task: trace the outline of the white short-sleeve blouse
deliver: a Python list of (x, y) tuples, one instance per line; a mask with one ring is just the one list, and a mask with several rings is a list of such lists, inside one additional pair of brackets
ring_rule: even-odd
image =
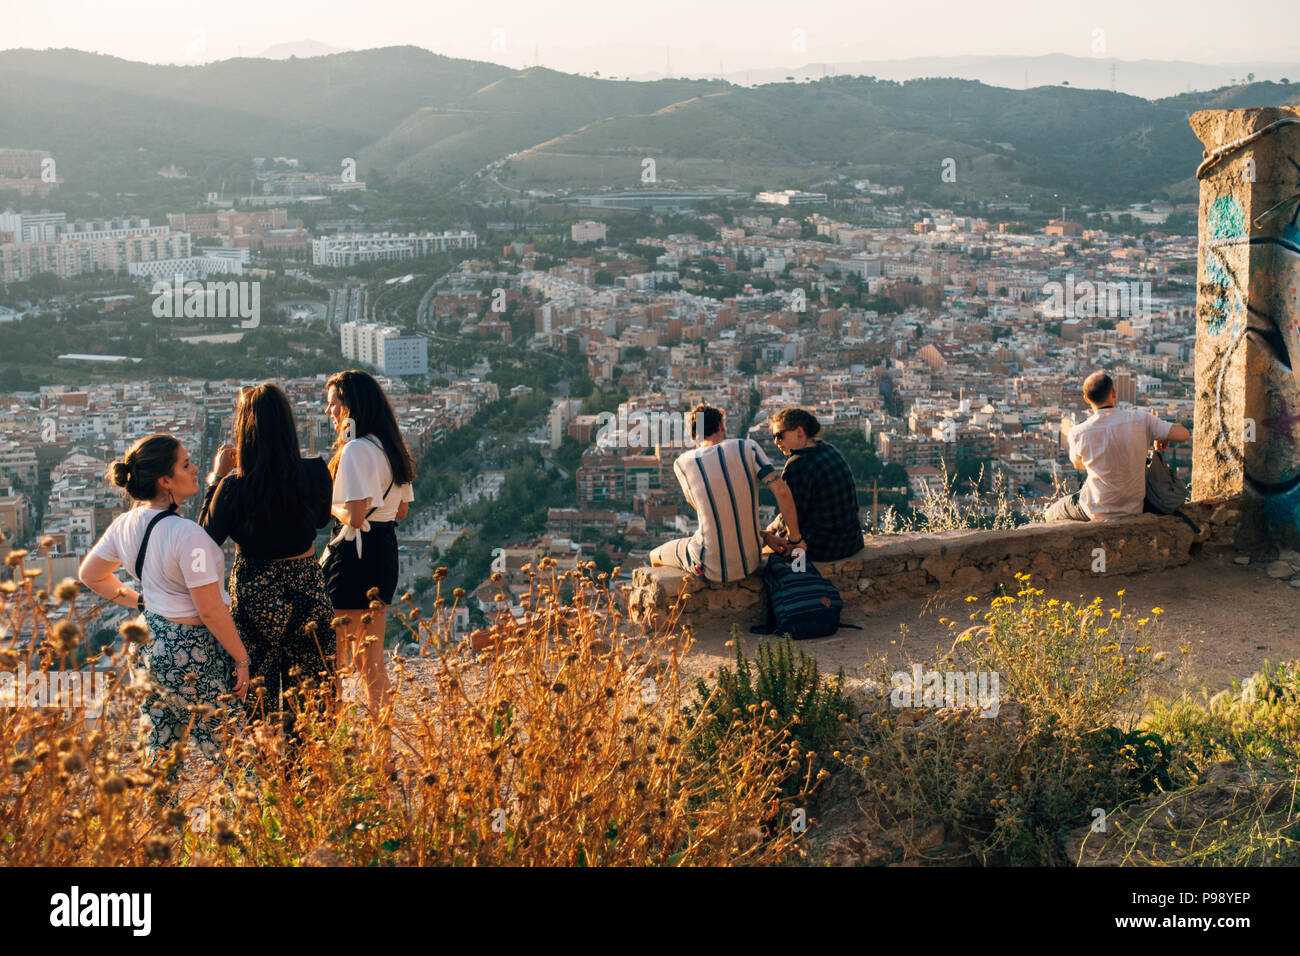
[(365, 436), (348, 442), (342, 450), (334, 482), (332, 503), (343, 504), (349, 501), (365, 500), (368, 508), (377, 506), (368, 521), (384, 522), (395, 520), (400, 502), (413, 502), (413, 489), (411, 483), (389, 486), (392, 479), (392, 471), (387, 457), (376, 438)]

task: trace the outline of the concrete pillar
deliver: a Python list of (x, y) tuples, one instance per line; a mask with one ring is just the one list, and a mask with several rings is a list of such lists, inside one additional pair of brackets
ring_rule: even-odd
[(1300, 541), (1300, 361), (1300, 133), (1300, 107), (1277, 108), (1200, 111), (1190, 117), (1191, 126), (1204, 145), (1206, 155), (1196, 174), (1200, 182), (1197, 330), (1195, 358), (1196, 399), (1192, 498), (1241, 497), (1238, 546), (1259, 552)]

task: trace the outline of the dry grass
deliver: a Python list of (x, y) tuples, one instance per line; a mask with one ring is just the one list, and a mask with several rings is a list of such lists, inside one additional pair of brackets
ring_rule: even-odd
[[(422, 648), (420, 656), (396, 660), (395, 706), (376, 721), (360, 705), (333, 705), (321, 713), (304, 694), (289, 698), (302, 740), (293, 758), (277, 725), (245, 725), (231, 714), (223, 759), (211, 765), (195, 749), (146, 759), (137, 725), (144, 684), (113, 680), (103, 715), (92, 728), (84, 712), (0, 706), (0, 745), (5, 756), (0, 788), (0, 863), (7, 865), (709, 865), (782, 863), (801, 854), (789, 817), (804, 795), (781, 796), (791, 773), (810, 773), (786, 731), (760, 714), (739, 715), (725, 728), (689, 720), (677, 665), (688, 644), (672, 618), (653, 634), (628, 636), (616, 603), (592, 567), (560, 575), (545, 561), (534, 574), (535, 610), (523, 624), (501, 615), (486, 654), (448, 643), (450, 609), (440, 594), (431, 620), (411, 608), (405, 621)], [(38, 589), (18, 556), (14, 581), (0, 586), (0, 618), (11, 626), (0, 669), (64, 667), (95, 616), (70, 580), (53, 597)], [(127, 675), (131, 662), (121, 653), (95, 665)], [(692, 742), (706, 728), (716, 744), (702, 760)], [(389, 733), (398, 773), (385, 773)], [(22, 631), (37, 635), (31, 647), (15, 642)]]
[(1067, 493), (1059, 475), (1054, 476), (1054, 492), (1048, 499), (1032, 499), (1009, 494), (1002, 471), (993, 473), (988, 493), (978, 491), (984, 484), (984, 468), (982, 464), (976, 478), (964, 489), (959, 487), (955, 476), (950, 476), (945, 463), (942, 467), (942, 482), (939, 487), (928, 490), (914, 505), (914, 513), (909, 517), (901, 516), (890, 507), (882, 516), (881, 532), (887, 534), (929, 532), (972, 529), (1009, 530), (1040, 518), (1046, 505)]

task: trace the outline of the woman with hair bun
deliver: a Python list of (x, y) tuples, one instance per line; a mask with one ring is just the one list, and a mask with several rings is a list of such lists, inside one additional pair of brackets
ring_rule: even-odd
[[(221, 550), (198, 524), (177, 514), (177, 506), (199, 492), (198, 470), (178, 438), (160, 433), (140, 440), (108, 469), (108, 478), (136, 504), (114, 520), (80, 565), (79, 578), (88, 588), (112, 602), (141, 611), (153, 641), (144, 650), (144, 663), (153, 679), (140, 708), (148, 726), (147, 751), (150, 757), (184, 739), (188, 730), (204, 755), (217, 762), (222, 750), (215, 733), (225, 715), (218, 699), (232, 692), (242, 701), (248, 689), (250, 663), (228, 607), (230, 600), (222, 585), (224, 562)], [(139, 582), (139, 591), (123, 586), (114, 573), (121, 566)], [(195, 705), (208, 705), (212, 713), (193, 711)]]

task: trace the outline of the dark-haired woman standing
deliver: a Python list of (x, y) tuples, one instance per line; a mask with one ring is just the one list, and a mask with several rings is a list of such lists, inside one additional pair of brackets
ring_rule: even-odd
[(293, 717), (279, 708), (284, 691), (318, 682), (320, 673), (333, 674), (335, 651), (333, 614), (313, 547), (316, 530), (329, 523), (332, 482), (326, 463), (320, 457), (302, 458), (292, 408), (284, 392), (274, 384), (266, 383), (241, 391), (235, 419), (236, 447), (221, 446), (209, 483), (199, 522), (218, 545), (231, 537), (238, 547), (230, 578), (234, 620), (250, 651), (252, 678), (262, 677), (264, 700), (254, 703), (254, 713), (260, 717), (268, 710), (280, 711), (286, 731), (292, 731)]
[(330, 467), (333, 478), (333, 512), (338, 520), (324, 568), (327, 589), (337, 615), (350, 617), (350, 624), (339, 624), (338, 649), (340, 671), (347, 667), (348, 634), (354, 635), (354, 659), (366, 682), (373, 716), (377, 721), (389, 703), (390, 687), (384, 660), (385, 606), (372, 607), (370, 592), (374, 589), (381, 605), (391, 604), (397, 584), (398, 564), (395, 522), (406, 517), (408, 503), (413, 500), (414, 462), (399, 429), (391, 403), (376, 380), (363, 371), (349, 369), (327, 380), (327, 410), (338, 432)]
[[(208, 759), (219, 760), (221, 747), (215, 735), (223, 717), (218, 698), (233, 691), (242, 700), (249, 686), (249, 660), (231, 615), (222, 585), (224, 562), (221, 550), (197, 523), (176, 513), (177, 506), (199, 491), (198, 470), (179, 440), (169, 435), (155, 435), (142, 439), (109, 468), (108, 478), (138, 504), (115, 519), (79, 566), (79, 580), (99, 595), (121, 605), (140, 609), (153, 640), (144, 651), (144, 660), (153, 680), (140, 709), (148, 725), (147, 751), (150, 756), (184, 739), (193, 717), (191, 736)], [(141, 583), (139, 593), (122, 586), (113, 572), (122, 565)], [(207, 705), (213, 713), (190, 712), (194, 705)]]

